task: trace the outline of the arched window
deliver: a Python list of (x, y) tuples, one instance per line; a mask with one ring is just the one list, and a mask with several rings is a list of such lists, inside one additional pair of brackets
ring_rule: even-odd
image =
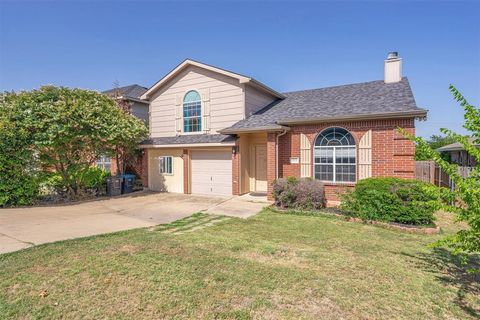
[(201, 97), (197, 91), (191, 90), (185, 94), (183, 101), (183, 131), (187, 133), (192, 132), (198, 132), (202, 131), (202, 118)]
[(316, 138), (314, 148), (314, 170), (316, 179), (321, 180), (335, 182), (356, 182), (356, 148), (353, 136), (346, 130), (342, 128), (329, 128), (325, 130)]

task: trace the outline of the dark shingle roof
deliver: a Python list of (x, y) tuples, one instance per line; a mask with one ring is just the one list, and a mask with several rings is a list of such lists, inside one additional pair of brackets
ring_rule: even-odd
[(406, 113), (414, 111), (418, 112), (427, 111), (417, 107), (407, 78), (403, 78), (400, 82), (385, 84), (383, 80), (354, 84), (285, 93), (286, 98), (282, 100), (277, 100), (246, 119), (238, 122), (224, 131), (227, 132), (231, 129), (244, 129), (266, 127), (280, 127), (281, 121), (287, 121), (307, 119), (333, 118), (363, 116), (384, 113)]
[(142, 142), (141, 145), (165, 145), (186, 144), (209, 143), (226, 143), (235, 141), (235, 137), (227, 135), (217, 134), (200, 134), (196, 135), (186, 135), (167, 137), (152, 138)]
[(118, 95), (123, 97), (125, 98), (129, 98), (140, 99), (140, 98), (148, 89), (139, 85), (135, 84), (131, 85), (112, 89), (101, 92), (107, 95), (112, 96)]

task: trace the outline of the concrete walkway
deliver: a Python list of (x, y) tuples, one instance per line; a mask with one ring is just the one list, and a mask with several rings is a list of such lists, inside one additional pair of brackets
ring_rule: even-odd
[(211, 207), (205, 211), (206, 213), (220, 215), (230, 216), (234, 217), (247, 218), (254, 215), (263, 209), (263, 208), (272, 204), (272, 202), (268, 201), (266, 196), (262, 195), (245, 194), (245, 195), (234, 197)]
[(228, 198), (201, 196), (167, 193), (142, 193), (124, 197), (66, 205), (43, 207), (0, 209), (0, 253), (16, 251), (35, 245), (63, 240), (114, 232), (169, 223), (201, 211), (208, 213), (245, 218), (257, 213), (269, 203), (261, 202), (255, 202), (247, 196)]

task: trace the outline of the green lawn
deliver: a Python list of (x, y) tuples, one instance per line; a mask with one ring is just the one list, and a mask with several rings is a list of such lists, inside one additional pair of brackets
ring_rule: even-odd
[[(410, 234), (359, 223), (348, 222), (334, 216), (302, 216), (283, 214), (266, 210), (260, 214), (247, 220), (225, 219), (199, 214), (188, 220), (151, 230), (141, 229), (108, 235), (44, 245), (19, 252), (0, 256), (0, 318), (91, 318), (114, 318), (123, 319), (160, 318), (277, 319), (281, 318), (300, 319), (391, 319), (395, 318), (414, 319), (472, 319), (480, 316), (480, 296), (479, 275), (466, 274), (445, 250), (431, 250), (425, 246), (441, 236)], [(440, 215), (440, 224), (450, 233), (454, 228), (447, 215)]]

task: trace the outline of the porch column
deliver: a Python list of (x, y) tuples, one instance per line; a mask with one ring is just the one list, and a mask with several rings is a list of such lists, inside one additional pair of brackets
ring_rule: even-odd
[(190, 180), (189, 176), (190, 170), (189, 171), (190, 163), (190, 155), (188, 149), (183, 149), (183, 155), (182, 153), (183, 163), (183, 186), (184, 194), (190, 194), (189, 181)]
[(276, 162), (276, 133), (268, 133), (267, 136), (267, 196), (268, 200), (273, 200), (272, 194), (273, 188), (273, 181), (275, 180), (277, 160)]
[(240, 174), (240, 154), (239, 139), (237, 139), (235, 147), (232, 147), (232, 194), (235, 195), (239, 195), (240, 193), (240, 179), (241, 181)]
[(149, 187), (148, 182), (149, 184), (148, 177), (149, 170), (148, 166), (149, 154), (148, 149), (144, 149), (143, 152), (144, 150), (141, 160), (141, 179), (143, 184), (143, 188), (146, 189), (150, 188)]

